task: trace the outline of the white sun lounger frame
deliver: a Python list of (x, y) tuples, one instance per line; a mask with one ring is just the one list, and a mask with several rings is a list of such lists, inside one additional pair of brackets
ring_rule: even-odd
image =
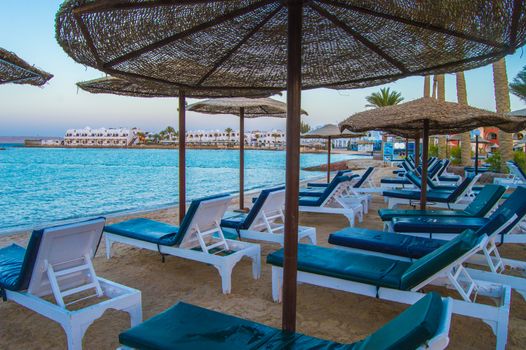
[(522, 186), (526, 185), (526, 180), (523, 175), (514, 163), (509, 161), (506, 163), (510, 172), (507, 177), (503, 178), (495, 178), (493, 183), (505, 186), (508, 188), (515, 188), (518, 186)]
[[(250, 239), (277, 243), (283, 246), (284, 242), (284, 216), (285, 194), (285, 190), (279, 190), (270, 192), (254, 220), (248, 229), (239, 231), (241, 239)], [(316, 228), (312, 227), (298, 226), (298, 240), (300, 241), (305, 238), (309, 240), (311, 244), (317, 245)]]
[[(501, 236), (500, 232), (517, 219), (517, 215), (515, 215), (492, 234), (489, 237), (485, 246), (481, 250), (483, 254), (475, 254), (470, 257), (467, 262), (471, 264), (479, 265), (489, 267), (490, 272), (476, 270), (470, 271), (471, 275), (478, 279), (510, 285), (514, 289), (522, 295), (526, 301), (526, 278), (504, 275), (502, 274), (507, 268), (521, 271), (524, 275), (526, 272), (526, 261), (517, 260), (515, 259), (503, 258), (498, 250), (497, 242), (503, 237), (503, 244), (526, 244), (526, 234), (521, 232), (518, 228), (521, 222), (517, 222), (509, 232)], [(457, 236), (457, 234), (439, 233), (433, 233), (433, 239), (451, 240)], [(416, 236), (429, 236), (429, 233), (415, 233), (395, 232), (401, 234)]]
[[(130, 315), (131, 327), (142, 323), (141, 292), (137, 290), (96, 276), (91, 259), (94, 254), (101, 235), (105, 220), (101, 219), (87, 223), (79, 223), (46, 229), (41, 242), (28, 289), (22, 292), (5, 290), (5, 297), (60, 324), (66, 333), (68, 350), (82, 350), (82, 340), (87, 328), (109, 308), (126, 312)], [(101, 298), (102, 296), (109, 299), (77, 310), (68, 310), (68, 306), (77, 302), (91, 298)], [(90, 290), (95, 293), (66, 303), (63, 297), (69, 297)], [(56, 304), (41, 298), (53, 294)]]
[[(461, 210), (465, 209), (468, 204), (473, 200), (473, 196), (471, 196), (473, 187), (481, 176), (481, 174), (477, 174), (472, 180), (469, 184), (453, 203), (445, 203), (428, 201), (427, 206), (431, 207), (449, 209)], [(384, 196), (388, 198), (388, 208), (390, 209), (394, 208), (399, 205), (410, 205), (415, 206), (420, 204), (420, 200), (417, 200)]]
[[(418, 291), (427, 285), (431, 284), (454, 289), (461, 295), (462, 299), (452, 299), (452, 313), (480, 319), (491, 327), (493, 332), (496, 336), (496, 350), (504, 350), (507, 342), (507, 337), (511, 296), (511, 290), (510, 286), (473, 279), (463, 264), (467, 259), (485, 246), (487, 239), (483, 239), (479, 245), (437, 273), (413, 288), (409, 291), (388, 288), (352, 281), (301, 271), (297, 271), (297, 282), (319, 286), (396, 302), (408, 304), (413, 304), (426, 294)], [(274, 302), (282, 302), (283, 268), (278, 266), (272, 266), (272, 294)], [(497, 306), (475, 303), (477, 295), (482, 295), (490, 297), (496, 301)]]
[(331, 193), (320, 206), (299, 206), (299, 211), (302, 212), (321, 213), (326, 214), (337, 214), (345, 216), (348, 219), (350, 227), (354, 227), (355, 223), (355, 216), (357, 216), (360, 224), (363, 220), (364, 209), (361, 203), (345, 201), (347, 187), (352, 185), (353, 180), (349, 180), (347, 181), (343, 181), (336, 186)]
[[(111, 258), (111, 249), (114, 242), (126, 244), (140, 248), (156, 251), (163, 255), (169, 255), (213, 265), (219, 272), (222, 283), (222, 292), (228, 295), (231, 291), (231, 277), (234, 266), (244, 257), (252, 259), (252, 271), (254, 279), (259, 279), (261, 267), (261, 250), (258, 244), (227, 239), (224, 237), (220, 222), (231, 200), (230, 195), (218, 198), (202, 201), (199, 206), (191, 222), (183, 240), (179, 246), (166, 246), (107, 232), (105, 232), (106, 252), (107, 259)], [(234, 251), (234, 253), (223, 256), (217, 254), (223, 251)], [(218, 247), (221, 250), (214, 252), (209, 251)], [(200, 247), (200, 251), (193, 248)]]

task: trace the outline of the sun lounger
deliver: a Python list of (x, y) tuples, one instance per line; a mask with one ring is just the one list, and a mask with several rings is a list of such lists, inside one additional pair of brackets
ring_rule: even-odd
[[(333, 179), (340, 176), (348, 176), (352, 175), (352, 170), (339, 170), (333, 178)], [(316, 182), (314, 183), (307, 183), (307, 187), (310, 188), (322, 187), (326, 187), (330, 184), (328, 183), (320, 183)]]
[(462, 180), (461, 176), (447, 173), (447, 169), (451, 163), (449, 159), (445, 159), (443, 162), (443, 165), (441, 169), (437, 173), (435, 178), (440, 182), (450, 182), (457, 183), (457, 184)]
[(298, 333), (286, 333), (281, 330), (251, 321), (181, 302), (135, 327), (119, 334), (120, 343), (130, 348), (157, 350), (184, 350), (207, 349), (221, 350), (240, 349), (247, 350), (296, 349), (311, 350), (332, 349), (379, 350), (384, 349), (427, 350), (440, 350), (445, 348), (449, 341), (449, 332), (451, 312), (451, 300), (447, 298), (443, 299), (436, 293), (429, 293), (378, 330), (362, 340), (352, 344), (342, 344), (332, 341), (325, 340)]
[[(355, 228), (353, 229), (346, 229), (333, 233), (329, 237), (329, 243), (352, 251), (378, 255), (385, 257), (395, 257), (409, 261), (422, 258), (447, 243), (447, 240), (442, 240), (410, 235), (386, 233), (386, 232)], [(505, 236), (510, 234), (520, 220), (516, 214), (510, 211), (501, 211), (498, 215), (494, 215), (485, 225), (479, 228), (475, 233), (481, 236), (485, 235), (489, 237), (486, 246), (482, 248), (482, 254), (475, 254), (468, 259), (469, 264), (482, 265), (485, 269), (489, 268), (489, 272), (476, 269), (468, 269), (471, 276), (476, 279), (508, 285), (517, 291), (526, 299), (526, 278), (505, 275), (506, 268), (526, 270), (526, 263), (521, 261), (503, 259), (498, 250), (496, 242), (500, 236)]]
[(495, 178), (494, 181), (495, 184), (499, 184), (514, 188), (518, 186), (526, 185), (526, 175), (520, 167), (513, 161), (506, 162), (509, 172), (509, 177), (503, 178)]
[[(4, 300), (13, 301), (61, 325), (67, 335), (67, 346), (69, 350), (78, 350), (82, 348), (82, 339), (87, 328), (107, 310), (112, 309), (128, 312), (133, 327), (142, 321), (141, 292), (96, 276), (92, 261), (101, 237), (105, 219), (99, 218), (76, 223), (42, 229), (33, 232), (26, 249), (16, 244), (0, 249), (0, 289)], [(70, 308), (72, 304), (89, 299), (91, 305), (81, 308)], [(3, 322), (10, 322), (4, 318)], [(35, 344), (39, 341), (35, 339)]]
[[(435, 207), (453, 209), (463, 209), (473, 200), (466, 197), (471, 191), (472, 185), (474, 185), (480, 176), (480, 174), (475, 176), (469, 177), (463, 180), (461, 184), (452, 192), (444, 191), (436, 191), (428, 190), (427, 194), (428, 206)], [(400, 204), (411, 205), (417, 205), (420, 201), (420, 191), (396, 190), (391, 190), (389, 191), (384, 191), (383, 196), (388, 198), (388, 208), (390, 209), (395, 207)]]
[(356, 179), (360, 177), (358, 174), (353, 174), (349, 172), (344, 173), (344, 175), (340, 175), (335, 177), (327, 184), (321, 184), (325, 186), (322, 186), (306, 188), (301, 188), (299, 194), (300, 196), (315, 197), (321, 197), (323, 194), (326, 188), (330, 186), (332, 182), (337, 182), (338, 180), (339, 182), (338, 177), (342, 176), (346, 176), (351, 179)]
[(353, 227), (355, 222), (355, 216), (358, 216), (359, 221), (362, 222), (363, 218), (364, 209), (362, 204), (358, 202), (351, 202), (344, 199), (348, 194), (347, 190), (349, 186), (352, 186), (352, 179), (347, 176), (341, 176), (334, 179), (324, 191), (322, 196), (304, 196), (299, 198), (299, 211), (308, 212), (344, 215), (348, 220), (351, 227)]
[(228, 294), (231, 290), (231, 275), (234, 267), (244, 256), (252, 259), (253, 278), (258, 279), (260, 274), (260, 246), (256, 244), (234, 240), (226, 239), (220, 226), (220, 222), (232, 198), (228, 195), (217, 195), (192, 201), (187, 213), (179, 227), (143, 218), (133, 219), (105, 227), (106, 251), (108, 260), (111, 255), (112, 243), (117, 242), (141, 248), (159, 252), (162, 257), (169, 255), (200, 262), (211, 265), (217, 268), (221, 276), (223, 293)]
[[(472, 279), (462, 264), (470, 257), (482, 249), (487, 243), (487, 236), (480, 236), (468, 231), (443, 245), (431, 253), (416, 261), (409, 262), (396, 258), (388, 258), (317, 246), (300, 244), (298, 248), (298, 268), (297, 281), (301, 284), (310, 284), (391, 301), (412, 304), (425, 295), (418, 291), (430, 284), (444, 286), (456, 290), (461, 298), (452, 300), (452, 313), (480, 319), (491, 326), (496, 336), (497, 349), (503, 350), (506, 345), (511, 292), (509, 286)], [(272, 264), (272, 292), (275, 301), (280, 301), (283, 282), (283, 249), (267, 255), (267, 263)], [(477, 296), (489, 296), (495, 304), (482, 304), (474, 301)]]
[(392, 231), (391, 224), (391, 220), (395, 217), (456, 217), (461, 218), (484, 217), (489, 213), (497, 206), (500, 199), (506, 190), (504, 186), (490, 184), (483, 187), (473, 200), (464, 210), (414, 210), (392, 209), (387, 209), (383, 208), (378, 211), (380, 217), (384, 223), (384, 228), (389, 231)]
[[(278, 243), (283, 245), (284, 237), (284, 219), (285, 191), (283, 187), (271, 189), (263, 190), (248, 213), (228, 213), (224, 215), (221, 221), (221, 226), (223, 231), (232, 230), (243, 239), (251, 239)], [(312, 244), (316, 244), (316, 229), (312, 227), (298, 226), (298, 237), (300, 241), (305, 238), (309, 239)]]
[[(404, 233), (413, 235), (426, 236), (430, 238), (451, 239), (451, 236), (458, 234), (467, 229), (477, 230), (499, 215), (504, 215), (508, 217), (512, 215), (517, 215), (515, 226), (526, 216), (526, 187), (518, 187), (513, 194), (500, 205), (488, 218), (480, 217), (435, 217), (431, 216), (421, 217), (393, 217), (391, 226), (394, 232)], [(501, 236), (502, 243), (526, 243), (526, 235), (522, 234), (509, 234)]]

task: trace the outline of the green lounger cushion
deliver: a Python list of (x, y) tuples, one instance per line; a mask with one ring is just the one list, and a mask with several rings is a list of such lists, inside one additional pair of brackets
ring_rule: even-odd
[(412, 183), (407, 179), (403, 177), (397, 177), (395, 178), (382, 178), (380, 182), (382, 183), (380, 184), (392, 184), (409, 185)]
[(143, 350), (174, 350), (178, 349), (207, 350), (258, 349), (272, 337), (280, 331), (267, 326), (180, 302), (174, 306), (144, 322), (120, 334), (119, 339), (120, 343), (126, 346)]
[(104, 230), (107, 232), (152, 243), (163, 245), (172, 245), (175, 237), (179, 231), (179, 227), (165, 223), (143, 218), (137, 218), (111, 225), (107, 225)]
[(506, 190), (505, 186), (489, 184), (489, 185), (484, 186), (474, 199), (464, 210), (411, 210), (389, 209), (383, 208), (378, 211), (380, 218), (384, 221), (390, 221), (395, 217), (413, 217), (432, 216), (441, 217), (445, 216), (450, 217), (484, 217), (489, 212), (502, 196)]
[[(402, 275), (409, 268), (410, 263), (387, 258), (335, 249), (303, 244), (298, 244), (298, 270), (311, 273), (379, 286), (399, 289)], [(267, 256), (267, 263), (278, 266), (283, 266), (283, 258), (284, 250), (281, 249), (272, 253)]]
[(392, 223), (393, 231), (398, 232), (425, 233), (442, 233), (457, 234), (469, 229), (476, 230), (484, 225), (488, 222), (489, 218), (457, 217), (441, 217), (426, 216), (422, 217), (396, 217), (392, 219)]
[(477, 246), (486, 236), (470, 230), (467, 231), (451, 240), (437, 249), (412, 263), (410, 267), (403, 274), (400, 287), (403, 289), (410, 289), (420, 284), (437, 272), (449, 265), (468, 252)]
[(347, 228), (330, 234), (328, 242), (335, 245), (357, 249), (377, 252), (415, 259), (420, 258), (432, 252), (448, 241), (400, 234), (393, 234), (389, 232), (379, 231), (360, 228)]
[(377, 331), (355, 346), (352, 350), (389, 350), (416, 349), (434, 336), (438, 330), (444, 308), (441, 297), (436, 293), (429, 293), (394, 319)]
[(234, 349), (253, 350), (399, 350), (413, 350), (424, 344), (437, 333), (444, 310), (442, 300), (437, 293), (429, 293), (370, 336), (359, 342), (351, 344), (343, 344), (312, 337), (297, 333), (289, 333), (261, 324), (181, 302), (135, 327), (120, 334), (119, 339), (122, 345), (143, 350), (226, 350)]

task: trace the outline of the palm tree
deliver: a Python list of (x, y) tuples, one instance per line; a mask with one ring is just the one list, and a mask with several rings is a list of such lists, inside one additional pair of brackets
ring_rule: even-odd
[(230, 145), (231, 134), (233, 131), (233, 129), (232, 129), (229, 127), (225, 129), (225, 133), (227, 134), (228, 140), (228, 145)]
[(366, 107), (382, 107), (394, 105), (398, 104), (405, 99), (401, 95), (401, 93), (393, 90), (391, 93), (390, 88), (382, 88), (379, 92), (375, 92), (365, 98), (369, 103)]
[(526, 102), (526, 66), (523, 67), (523, 68), (517, 75), (514, 79), (512, 83), (509, 84), (510, 89), (512, 93), (521, 99), (525, 102)]
[[(465, 132), (461, 134), (461, 161), (463, 166), (471, 166), (471, 141), (470, 132)], [(468, 105), (466, 84), (464, 72), (457, 72), (456, 75), (457, 99), (458, 104)]]
[[(436, 91), (437, 95), (437, 99), (440, 101), (445, 101), (445, 78), (444, 74), (434, 76), (436, 77), (437, 89)], [(438, 137), (438, 157), (442, 159), (446, 158), (447, 156), (447, 140), (445, 135), (442, 135)]]
[(311, 126), (307, 123), (302, 121), (300, 123), (300, 130), (301, 134), (304, 134), (310, 131), (311, 130)]
[[(497, 113), (510, 113), (510, 103), (508, 83), (505, 58), (493, 63), (493, 75), (496, 105), (496, 109)], [(499, 131), (498, 135), (499, 143), (499, 151), (501, 155), (501, 168), (504, 172), (506, 168), (506, 161), (513, 160), (513, 141), (511, 133), (506, 133), (500, 130)]]

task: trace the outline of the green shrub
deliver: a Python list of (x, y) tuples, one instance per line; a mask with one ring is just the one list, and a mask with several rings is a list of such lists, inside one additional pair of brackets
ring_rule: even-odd
[(451, 146), (450, 153), (451, 163), (454, 165), (460, 165), (461, 163), (461, 148), (458, 146), (453, 146), (452, 148)]
[(429, 144), (429, 157), (438, 157), (438, 145)]
[(501, 156), (500, 152), (497, 150), (493, 152), (493, 154), (486, 159), (486, 163), (489, 165), (489, 169), (490, 171), (499, 173), (502, 172), (501, 169)]

